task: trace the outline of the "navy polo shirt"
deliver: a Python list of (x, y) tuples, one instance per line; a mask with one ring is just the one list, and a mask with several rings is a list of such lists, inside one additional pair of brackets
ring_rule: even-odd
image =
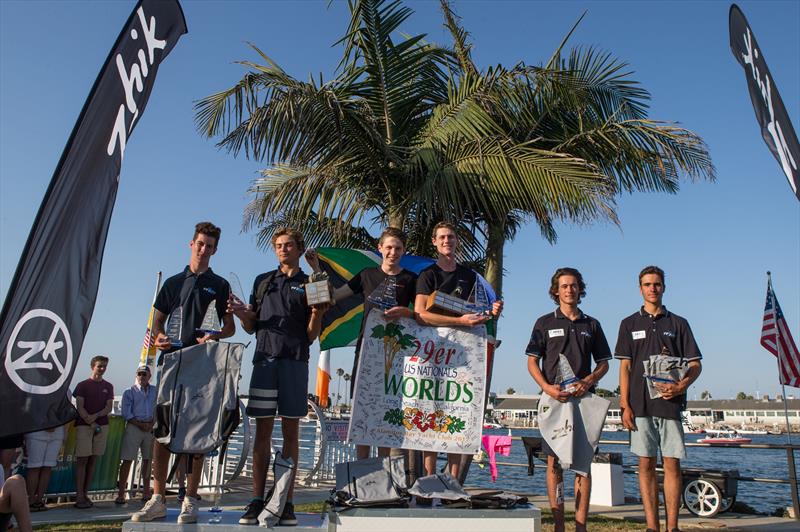
[(548, 383), (553, 384), (557, 379), (559, 354), (564, 354), (576, 376), (581, 379), (591, 374), (591, 359), (597, 364), (612, 358), (609, 346), (599, 321), (581, 311), (579, 317), (573, 321), (566, 317), (558, 306), (554, 312), (541, 316), (535, 323), (526, 352), (530, 356), (542, 359), (542, 372)]
[[(168, 316), (181, 305), (181, 294), (184, 283), (194, 283), (183, 307), (181, 340), (185, 347), (197, 344), (197, 338), (201, 337), (204, 333), (196, 331), (202, 324), (208, 306), (213, 302), (217, 312), (218, 318), (221, 322), (227, 311), (227, 302), (230, 292), (230, 286), (226, 280), (209, 269), (199, 275), (195, 275), (187, 265), (182, 272), (167, 279), (162, 286), (155, 300), (154, 307), (159, 311)], [(174, 348), (165, 352), (172, 352), (179, 348)]]
[(621, 321), (614, 358), (631, 360), (628, 402), (636, 417), (652, 416), (673, 419), (680, 419), (680, 412), (685, 409), (686, 394), (668, 400), (660, 398), (650, 399), (644, 375), (644, 361), (655, 355), (662, 353), (684, 358), (688, 361), (702, 359), (701, 354), (687, 320), (669, 311), (664, 306), (662, 314), (649, 315), (643, 308)]
[[(256, 315), (256, 348), (253, 363), (258, 363), (269, 358), (289, 358), (307, 362), (309, 358), (309, 345), (307, 327), (311, 317), (311, 309), (307, 304), (304, 286), (308, 281), (308, 276), (300, 270), (290, 278), (279, 269), (258, 276), (255, 280), (250, 302)], [(255, 300), (260, 283), (268, 279), (268, 285), (260, 302)]]

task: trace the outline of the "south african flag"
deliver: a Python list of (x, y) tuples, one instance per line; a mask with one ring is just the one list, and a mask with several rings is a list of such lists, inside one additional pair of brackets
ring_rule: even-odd
[[(320, 349), (323, 350), (347, 346), (354, 346), (358, 338), (363, 318), (363, 295), (356, 295), (336, 303), (323, 317), (323, 329), (320, 335)], [(329, 276), (335, 288), (340, 287), (365, 268), (379, 267), (382, 261), (381, 255), (375, 251), (357, 250), (344, 248), (322, 247), (317, 249), (321, 267)], [(404, 255), (400, 263), (402, 267), (418, 275), (421, 271), (435, 262), (432, 258)], [(482, 283), (491, 303), (496, 299), (494, 291), (484, 278), (478, 273), (478, 281)]]

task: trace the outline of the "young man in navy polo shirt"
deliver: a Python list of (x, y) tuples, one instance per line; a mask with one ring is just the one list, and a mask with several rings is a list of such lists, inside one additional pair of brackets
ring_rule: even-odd
[[(608, 370), (608, 362), (611, 358), (611, 352), (600, 323), (595, 319), (583, 313), (578, 306), (586, 292), (586, 286), (580, 272), (573, 268), (559, 268), (552, 277), (549, 295), (558, 306), (555, 311), (540, 317), (535, 323), (527, 350), (529, 372), (543, 392), (561, 402), (566, 402), (570, 396), (579, 397), (592, 390)], [(544, 451), (548, 455), (547, 480), (548, 496), (555, 522), (555, 531), (564, 531), (563, 472), (553, 451), (544, 442)], [(591, 488), (591, 477), (575, 476), (576, 531), (580, 532), (586, 529)], [(566, 357), (575, 376), (579, 379), (571, 393), (562, 390), (558, 382), (559, 354)], [(595, 370), (591, 369), (592, 358), (595, 363)]]
[[(161, 352), (157, 365), (163, 364), (163, 355), (178, 350), (172, 344), (172, 340), (165, 332), (166, 320), (178, 308), (182, 309), (181, 341), (185, 347), (230, 337), (236, 332), (233, 318), (227, 312), (227, 303), (231, 289), (227, 281), (213, 272), (209, 265), (211, 257), (216, 253), (222, 229), (209, 222), (201, 222), (196, 225), (194, 235), (189, 244), (191, 251), (190, 263), (182, 272), (167, 279), (162, 286), (156, 298), (152, 333), (156, 338), (155, 345)], [(131, 519), (137, 522), (150, 521), (167, 516), (165, 499), (167, 471), (170, 452), (166, 445), (156, 442), (153, 449), (153, 494), (141, 511), (132, 514)], [(197, 491), (201, 477), (203, 456), (196, 454), (189, 480), (187, 494), (183, 501), (178, 523), (193, 523), (197, 521)], [(206, 310), (213, 303), (223, 327), (219, 334), (198, 334), (197, 329), (201, 327)]]
[[(256, 434), (253, 449), (253, 497), (239, 523), (249, 525), (258, 524), (258, 517), (264, 506), (264, 494), (275, 415), (280, 415), (284, 441), (282, 454), (297, 464), (299, 452), (299, 419), (307, 415), (307, 399), (309, 347), (320, 333), (323, 314), (328, 309), (328, 304), (308, 306), (304, 288), (309, 278), (300, 268), (299, 261), (305, 249), (302, 233), (289, 229), (281, 229), (274, 234), (272, 242), (279, 264), (278, 269), (259, 275), (255, 280), (249, 306), (232, 297), (228, 307), (240, 320), (245, 331), (256, 334), (257, 340), (248, 399), (247, 414), (256, 419)], [(297, 525), (292, 502), (294, 483), (293, 477), (285, 507), (279, 521), (280, 525)]]
[[(668, 531), (677, 531), (681, 488), (680, 460), (686, 456), (680, 415), (685, 406), (687, 389), (701, 373), (701, 354), (688, 323), (685, 319), (668, 311), (662, 302), (665, 285), (664, 271), (655, 266), (648, 266), (639, 273), (639, 286), (644, 302), (642, 308), (621, 322), (615, 355), (620, 361), (620, 404), (623, 411), (623, 425), (631, 431), (631, 451), (639, 457), (639, 484), (649, 531), (659, 531), (658, 500), (658, 483), (655, 470), (659, 448), (662, 454), (664, 473), (664, 489)], [(643, 362), (657, 354), (666, 354), (688, 360), (688, 370), (683, 379), (676, 383), (655, 383), (655, 387), (661, 392), (662, 398), (651, 399), (646, 385)]]

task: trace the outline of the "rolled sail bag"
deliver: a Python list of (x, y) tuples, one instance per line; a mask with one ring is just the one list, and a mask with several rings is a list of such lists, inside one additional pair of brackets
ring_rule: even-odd
[(157, 440), (168, 447), (171, 453), (206, 454), (218, 448), (236, 429), (240, 421), (238, 402), (238, 388), (244, 345), (239, 343), (217, 342), (205, 342), (164, 355), (164, 363), (159, 374), (154, 431)]

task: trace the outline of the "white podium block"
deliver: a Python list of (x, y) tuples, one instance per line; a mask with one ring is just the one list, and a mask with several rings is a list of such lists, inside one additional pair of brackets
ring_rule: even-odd
[(607, 506), (612, 506), (623, 505), (625, 502), (623, 469), (621, 465), (608, 463), (591, 463), (592, 486), (590, 500), (590, 505)]

